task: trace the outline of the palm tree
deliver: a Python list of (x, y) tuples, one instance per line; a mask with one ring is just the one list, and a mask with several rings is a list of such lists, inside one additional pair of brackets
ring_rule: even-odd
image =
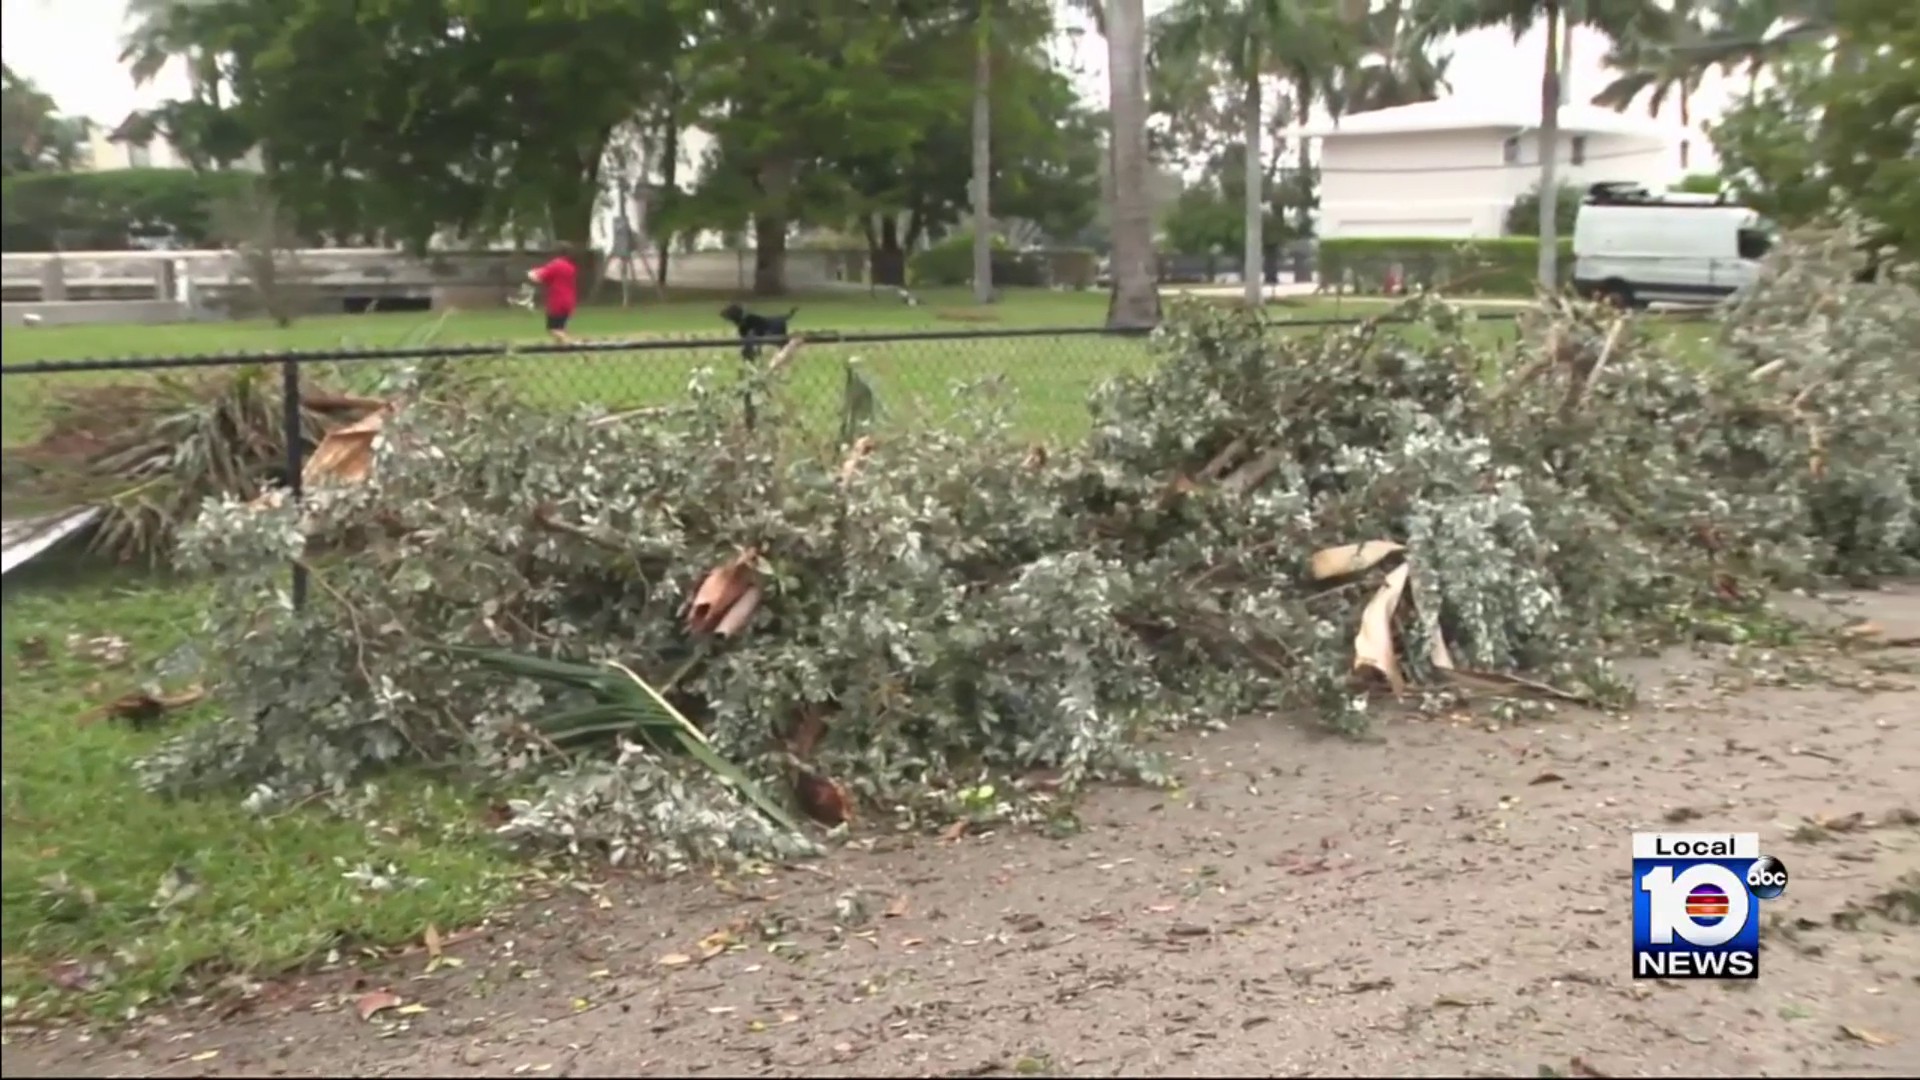
[[(1263, 78), (1276, 72), (1291, 82), (1293, 108), (1298, 119), (1305, 123), (1316, 100), (1336, 101), (1333, 94), (1339, 73), (1355, 53), (1359, 37), (1328, 0), (1182, 0), (1154, 21), (1155, 53), (1175, 61), (1217, 58), (1239, 88), (1244, 172), (1244, 234), (1243, 273), (1246, 303), (1256, 306), (1261, 301), (1264, 272), (1263, 224), (1267, 203), (1267, 186), (1261, 142), (1264, 125)], [(1310, 209), (1302, 202), (1300, 227), (1304, 233)], [(1302, 168), (1310, 166), (1303, 148)]]
[(1683, 3), (1670, 11), (1661, 12), (1642, 33), (1616, 40), (1602, 62), (1620, 74), (1591, 99), (1594, 104), (1623, 112), (1644, 94), (1648, 94), (1648, 114), (1658, 117), (1669, 95), (1675, 98), (1682, 127), (1691, 127), (1691, 99), (1699, 87), (1707, 68), (1681, 49), (1702, 42), (1707, 36), (1698, 11)]
[(1110, 225), (1111, 239), (1110, 268), (1113, 282), (1106, 325), (1115, 328), (1145, 328), (1158, 324), (1160, 309), (1154, 254), (1151, 187), (1152, 171), (1147, 135), (1146, 52), (1147, 27), (1142, 0), (1085, 0), (1108, 44), (1111, 200)]
[(1051, 6), (1026, 0), (981, 0), (973, 18), (974, 75), (972, 96), (970, 212), (973, 223), (973, 286), (975, 303), (985, 305), (993, 302), (992, 243), (994, 234), (990, 203), (992, 168), (992, 83), (996, 57), (1004, 59), (1014, 51), (1043, 39), (1053, 26)]
[(1448, 88), (1447, 73), (1452, 55), (1437, 52), (1433, 45), (1442, 32), (1418, 7), (1409, 7), (1405, 0), (1391, 0), (1379, 11), (1370, 13), (1359, 27), (1360, 37), (1356, 59), (1342, 75), (1337, 92), (1341, 112), (1359, 112), (1431, 101)]
[[(1324, 103), (1336, 118), (1345, 110), (1340, 88), (1344, 73), (1352, 69), (1362, 54), (1365, 22), (1364, 6), (1346, 3), (1334, 4), (1319, 0), (1304, 7), (1291, 7), (1293, 17), (1284, 28), (1275, 44), (1274, 64), (1290, 83), (1296, 122), (1303, 127), (1310, 122), (1312, 108), (1316, 101)], [(1311, 210), (1304, 198), (1298, 208), (1298, 228), (1302, 237), (1310, 232)], [(1304, 139), (1300, 145), (1299, 168), (1303, 176), (1311, 176), (1312, 162)]]
[(1834, 0), (1718, 0), (1700, 15), (1701, 34), (1666, 44), (1679, 63), (1690, 64), (1700, 73), (1715, 67), (1728, 74), (1743, 70), (1748, 77), (1750, 92), (1760, 71), (1805, 43), (1823, 40), (1832, 34), (1836, 19)]
[[(1599, 28), (1617, 40), (1634, 37), (1657, 18), (1660, 10), (1653, 0), (1434, 0), (1432, 15), (1435, 25), (1457, 32), (1500, 26), (1508, 28), (1517, 42), (1537, 26), (1544, 29), (1545, 53), (1540, 91), (1539, 158), (1538, 190), (1544, 193), (1558, 192), (1557, 161), (1559, 154), (1563, 28), (1582, 24)], [(1554, 289), (1558, 286), (1556, 198), (1540, 198), (1538, 279), (1541, 289)]]
[(1261, 143), (1264, 114), (1262, 83), (1270, 53), (1267, 42), (1279, 37), (1284, 8), (1275, 0), (1181, 0), (1154, 20), (1151, 33), (1154, 55), (1177, 62), (1216, 57), (1223, 60), (1240, 93), (1244, 186), (1244, 223), (1243, 278), (1244, 301), (1251, 307), (1262, 302), (1264, 277), (1264, 223), (1266, 200)]
[(991, 126), (992, 44), (992, 0), (981, 0), (976, 19), (975, 62), (971, 128), (972, 150), (971, 215), (973, 224), (972, 249), (974, 301), (980, 305), (991, 304), (994, 298), (992, 267), (992, 224), (990, 202), (991, 163)]

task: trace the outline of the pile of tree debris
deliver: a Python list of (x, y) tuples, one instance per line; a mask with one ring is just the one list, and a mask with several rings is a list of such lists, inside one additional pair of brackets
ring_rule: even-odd
[[(783, 810), (791, 804), (830, 826), (864, 810), (925, 820), (1035, 812), (1096, 776), (1163, 779), (1151, 737), (1181, 725), (1304, 706), (1353, 731), (1387, 694), (1433, 706), (1473, 695), (1603, 702), (1623, 693), (1603, 657), (1761, 602), (1769, 585), (1920, 564), (1919, 298), (1906, 282), (1853, 283), (1844, 240), (1788, 246), (1725, 330), (1728, 348), (1686, 348), (1661, 326), (1602, 308), (1555, 302), (1530, 315), (1517, 344), (1494, 345), (1468, 312), (1417, 299), (1412, 331), (1377, 324), (1307, 336), (1213, 307), (1185, 309), (1156, 335), (1157, 368), (1110, 381), (1093, 396), (1094, 434), (1079, 447), (1014, 447), (995, 386), (971, 387), (952, 426), (812, 441), (781, 398), (782, 359), (749, 381), (750, 426), (736, 385), (701, 371), (682, 407), (638, 416), (552, 415), (497, 401), (421, 402), (388, 418), (367, 480), (317, 491), (302, 508), (212, 503), (182, 545), (191, 567), (222, 572), (208, 635), (229, 720), (188, 731), (142, 765), (149, 783), (166, 790), (243, 783), (260, 805), (350, 788), (385, 765), (460, 760), (517, 791), (508, 833), (673, 868), (720, 857), (784, 857), (812, 844)], [(292, 557), (311, 563), (314, 603), (295, 615), (266, 603)]]

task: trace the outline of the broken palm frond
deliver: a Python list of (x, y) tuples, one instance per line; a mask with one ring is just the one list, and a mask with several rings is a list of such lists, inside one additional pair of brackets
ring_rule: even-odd
[[(119, 561), (156, 564), (169, 557), (177, 531), (197, 513), (206, 498), (255, 498), (283, 483), (287, 458), (279, 370), (268, 366), (248, 365), (204, 375), (160, 375), (142, 383), (88, 386), (54, 398), (46, 433), (32, 445), (8, 450), (11, 483), (17, 468), (21, 488), (32, 495), (101, 508), (91, 539), (94, 548)], [(302, 395), (302, 439), (319, 443), (329, 425), (358, 418), (372, 399), (311, 389)]]
[(718, 755), (700, 729), (645, 680), (621, 664), (609, 660), (604, 667), (541, 658), (505, 650), (446, 645), (445, 651), (497, 672), (583, 692), (594, 700), (594, 704), (555, 712), (526, 722), (546, 741), (561, 748), (617, 737), (650, 746), (656, 753), (685, 753), (778, 825), (796, 834), (801, 826), (778, 804), (763, 793), (737, 766)]
[(1320, 581), (1364, 572), (1394, 554), (1404, 551), (1404, 546), (1393, 541), (1373, 540), (1362, 543), (1342, 545), (1318, 550), (1312, 556), (1310, 562), (1310, 574), (1313, 580)]
[(1383, 676), (1394, 693), (1403, 692), (1406, 687), (1394, 640), (1393, 621), (1409, 578), (1410, 565), (1403, 563), (1390, 573), (1371, 599), (1362, 614), (1359, 628), (1354, 639), (1354, 670), (1358, 672), (1373, 671)]
[(805, 337), (796, 336), (789, 339), (768, 363), (766, 369), (770, 374), (779, 372), (792, 362), (805, 342)]
[[(697, 637), (718, 632), (725, 638), (738, 633), (760, 602), (759, 573), (760, 554), (757, 548), (747, 547), (732, 559), (711, 571), (688, 602), (685, 611), (687, 632)], [(742, 614), (734, 616), (736, 608), (745, 608)]]
[(364, 482), (371, 473), (376, 449), (387, 419), (392, 413), (392, 406), (382, 401), (376, 409), (360, 419), (327, 432), (313, 452), (307, 457), (302, 470), (303, 485), (318, 486), (332, 483), (351, 484)]
[(125, 721), (137, 729), (155, 726), (168, 714), (197, 704), (207, 697), (204, 687), (194, 686), (174, 694), (168, 694), (155, 690), (142, 690), (123, 695), (111, 702), (91, 710), (80, 717), (78, 723), (83, 726), (108, 718)]

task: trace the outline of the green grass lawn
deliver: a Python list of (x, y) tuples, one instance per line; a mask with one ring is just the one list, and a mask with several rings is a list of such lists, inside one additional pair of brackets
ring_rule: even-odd
[[(1003, 375), (1012, 387), (1016, 423), (1026, 438), (1071, 439), (1086, 431), (1085, 397), (1093, 385), (1114, 374), (1143, 366), (1147, 353), (1141, 341), (1089, 333), (1105, 319), (1106, 294), (1016, 290), (984, 309), (960, 292), (925, 292), (919, 307), (861, 293), (801, 297), (753, 305), (768, 310), (800, 309), (792, 324), (797, 332), (902, 333), (1059, 329), (1058, 335), (862, 343), (822, 341), (805, 346), (786, 380), (788, 391), (808, 414), (827, 421), (839, 405), (846, 361), (858, 359), (894, 422), (914, 422), (938, 410), (948, 388), (956, 380)], [(111, 326), (7, 328), (3, 337), (7, 364), (89, 358), (378, 347), (421, 343), (527, 345), (546, 340), (537, 313), (506, 309), (436, 315), (390, 314), (315, 317), (283, 329), (260, 321), (141, 327)], [(698, 366), (731, 367), (739, 353), (723, 345), (555, 355), (488, 356), (471, 361), (520, 385), (530, 400), (561, 406), (594, 401), (616, 410), (670, 402), (682, 392)], [(733, 328), (718, 317), (721, 300), (709, 297), (661, 302), (647, 298), (628, 308), (592, 306), (576, 316), (574, 330), (584, 340), (726, 341)], [(126, 373), (91, 372), (8, 377), (3, 400), (5, 445), (29, 442), (42, 431), (46, 400), (58, 387), (128, 380)], [(1381, 302), (1352, 299), (1274, 302), (1271, 317), (1300, 320), (1358, 316), (1381, 310)], [(374, 360), (313, 371), (314, 378), (364, 390), (384, 365)]]
[[(227, 974), (265, 975), (358, 946), (388, 946), (468, 923), (511, 896), (516, 863), (485, 831), (474, 794), (407, 775), (389, 780), (376, 823), (340, 820), (311, 807), (264, 819), (248, 814), (236, 798), (165, 799), (141, 792), (130, 764), (165, 736), (112, 720), (86, 721), (95, 708), (144, 684), (160, 659), (195, 637), (204, 595), (194, 584), (77, 570), (71, 560), (51, 555), (6, 579), (4, 602), (4, 925), (4, 986), (7, 1013), (79, 1008), (104, 1016), (184, 990), (216, 987)], [(869, 344), (823, 342), (806, 347), (788, 378), (789, 392), (825, 417), (837, 407), (847, 359), (859, 356), (896, 422), (908, 422), (958, 378), (1002, 373), (1012, 384), (1023, 434), (1069, 439), (1086, 429), (1086, 390), (1116, 372), (1145, 365), (1145, 345), (1137, 340), (1065, 334), (1012, 339)], [(7, 329), (3, 340), (6, 363), (89, 357), (394, 345), (418, 338), (437, 323), (436, 343), (540, 341), (538, 315), (510, 309), (435, 317), (395, 314), (306, 319), (287, 329), (249, 322), (170, 326)], [(1104, 317), (1104, 294), (1015, 293), (985, 312), (958, 295), (934, 294), (920, 308), (864, 297), (799, 298), (795, 330), (888, 331), (1094, 327)], [(738, 363), (734, 351), (684, 348), (578, 356), (491, 356), (475, 361), (506, 372), (534, 399), (559, 405), (596, 400), (616, 409), (672, 400), (697, 365)], [(716, 299), (584, 310), (575, 328), (590, 339), (725, 337)], [(60, 385), (126, 381), (126, 373), (6, 377), (4, 443), (19, 446), (43, 429), (47, 398)], [(1308, 319), (1378, 312), (1377, 302), (1275, 304), (1275, 316)], [(385, 893), (367, 886), (362, 870), (421, 882)], [(334, 371), (373, 372), (371, 364), (342, 364)], [(1511, 337), (1510, 325), (1492, 323), (1485, 333)]]
[[(4, 909), (0, 940), (7, 1017), (73, 1009), (109, 1018), (187, 988), (217, 991), (226, 975), (258, 976), (356, 949), (418, 940), (430, 924), (444, 932), (473, 922), (511, 897), (516, 863), (487, 833), (472, 794), (404, 775), (389, 782), (372, 821), (348, 821), (309, 807), (270, 817), (253, 816), (236, 797), (169, 799), (144, 793), (131, 773), (131, 762), (166, 736), (96, 714), (99, 706), (142, 687), (159, 660), (194, 638), (204, 594), (191, 584), (88, 572), (53, 556), (6, 577), (4, 603)], [(412, 883), (382, 890), (374, 875)]]

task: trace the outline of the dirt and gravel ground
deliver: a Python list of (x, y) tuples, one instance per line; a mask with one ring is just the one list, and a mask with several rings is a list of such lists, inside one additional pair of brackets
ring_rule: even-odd
[[(1387, 719), (1373, 744), (1331, 739), (1279, 720), (1251, 721), (1181, 744), (1184, 791), (1108, 790), (1091, 798), (1077, 836), (878, 837), (814, 867), (751, 880), (567, 885), (501, 925), (446, 938), (378, 970), (316, 976), (265, 988), (245, 1012), (220, 1020), (192, 1008), (114, 1039), (72, 1032), (9, 1032), (2, 1071), (12, 1076), (1120, 1075), (1920, 1076), (1920, 653), (1905, 647), (1871, 650), (1852, 662), (1673, 655), (1637, 666), (1646, 699), (1630, 718), (1570, 714), (1510, 727), (1470, 720)], [(1793, 874), (1788, 894), (1767, 904), (1761, 979), (1741, 984), (1630, 979), (1629, 833), (1680, 827), (1756, 832)], [(1887, 637), (1920, 636), (1920, 587), (1851, 598), (1841, 614), (1874, 619)]]

